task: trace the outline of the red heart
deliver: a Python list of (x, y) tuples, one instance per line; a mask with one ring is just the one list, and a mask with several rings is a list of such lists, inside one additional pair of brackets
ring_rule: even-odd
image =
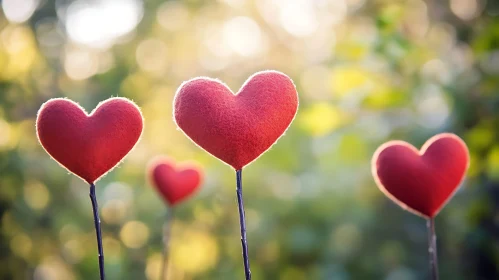
[(99, 104), (90, 115), (87, 115), (83, 108), (76, 103), (68, 99), (56, 98), (44, 103), (38, 113), (36, 125), (38, 139), (46, 151), (59, 163), (73, 173), (90, 183), (94, 182), (120, 162), (129, 152), (140, 138), (143, 128), (143, 119), (139, 108), (132, 102), (124, 98), (111, 98)]
[(201, 169), (193, 164), (186, 164), (179, 168), (176, 168), (173, 161), (163, 157), (156, 159), (150, 164), (149, 170), (150, 177), (153, 184), (157, 190), (163, 197), (166, 202), (173, 206), (187, 198), (195, 192), (201, 184), (202, 178)]
[(391, 199), (405, 209), (424, 217), (434, 217), (451, 197), (463, 180), (469, 164), (469, 154), (466, 144), (455, 134), (443, 133), (433, 137), (426, 142), (420, 151), (408, 143), (401, 141), (391, 141), (378, 148), (372, 160), (372, 173), (379, 188)]
[(297, 111), (298, 105), (298, 98), (296, 89), (291, 79), (284, 74), (274, 71), (263, 71), (255, 74), (247, 80), (238, 93), (234, 95), (228, 87), (220, 81), (208, 78), (197, 78), (183, 83), (177, 92), (174, 101), (174, 117), (177, 124), (189, 138), (214, 156), (238, 170), (254, 160), (271, 147), (286, 130), (292, 121)]

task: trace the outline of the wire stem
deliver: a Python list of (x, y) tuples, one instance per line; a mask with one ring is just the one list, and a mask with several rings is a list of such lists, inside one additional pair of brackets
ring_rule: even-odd
[(427, 221), (429, 250), (428, 248), (429, 254), (429, 262), (431, 278), (433, 280), (437, 280), (439, 279), (438, 268), (438, 262), (437, 247), (436, 242), (435, 223), (434, 218), (429, 218)]
[(248, 249), (246, 231), (245, 214), (244, 209), (244, 205), (242, 191), (242, 170), (236, 170), (236, 181), (237, 185), (236, 189), (238, 206), (239, 211), (240, 227), (241, 234), (242, 252), (244, 264), (245, 272), (245, 280), (251, 280), (251, 276), (250, 265), (248, 255)]
[(98, 205), (95, 192), (95, 186), (92, 182), (90, 185), (90, 191), (89, 195), (92, 203), (94, 222), (96, 233), (98, 249), (99, 267), (100, 275), (100, 279), (103, 280), (105, 279), (104, 262), (104, 256), (102, 242), (102, 238), (100, 222)]
[(173, 219), (173, 208), (170, 208), (166, 214), (165, 221), (163, 227), (163, 259), (161, 269), (161, 274), (160, 280), (166, 280), (167, 275), (168, 263), (169, 247), (169, 243), (171, 228), (171, 222)]

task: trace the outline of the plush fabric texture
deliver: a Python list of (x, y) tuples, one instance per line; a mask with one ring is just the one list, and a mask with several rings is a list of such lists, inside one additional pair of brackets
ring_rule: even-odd
[(198, 165), (193, 162), (177, 165), (173, 160), (166, 157), (160, 157), (153, 160), (149, 166), (149, 172), (150, 179), (157, 191), (170, 206), (174, 206), (192, 196), (199, 188), (202, 182), (203, 175), (202, 170)]
[(217, 80), (201, 77), (183, 83), (178, 90), (174, 99), (174, 118), (179, 128), (193, 141), (214, 156), (238, 170), (250, 163), (271, 147), (286, 130), (291, 123), (298, 109), (298, 97), (296, 89), (291, 79), (284, 74), (274, 71), (264, 71), (255, 74), (247, 80), (238, 93), (234, 95), (226, 85)]
[(58, 98), (50, 100), (41, 106), (36, 121), (38, 139), (46, 151), (59, 163), (68, 170), (80, 177), (89, 183), (93, 183), (119, 163), (131, 150), (139, 140), (143, 129), (143, 118), (139, 108), (131, 101), (124, 98), (112, 98), (100, 103), (89, 116), (83, 108), (71, 100)]
[(372, 165), (372, 173), (379, 188), (391, 199), (403, 208), (426, 218), (436, 216), (440, 210), (452, 196), (464, 178), (469, 165), (469, 154), (466, 144), (457, 135), (445, 133), (434, 136), (428, 140), (420, 151), (404, 141), (391, 141), (379, 147), (373, 158)]

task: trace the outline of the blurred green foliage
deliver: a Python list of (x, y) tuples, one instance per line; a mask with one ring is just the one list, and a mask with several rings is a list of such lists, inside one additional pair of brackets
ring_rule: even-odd
[(251, 263), (254, 279), (423, 279), (427, 277), (426, 221), (398, 208), (377, 189), (370, 174), (370, 159), (377, 146), (390, 139), (404, 139), (419, 147), (429, 137), (445, 130), (462, 136), (470, 147), (472, 163), (466, 182), (436, 220), (442, 279), (499, 279), (499, 6), (496, 1), (474, 0), (427, 1), (417, 0), (341, 0), (319, 1), (296, 0), (142, 1), (3, 0), (0, 20), (0, 279), (27, 279), (48, 280), (97, 279), (97, 257), (88, 186), (58, 166), (38, 145), (34, 127), (37, 109), (51, 97), (70, 97), (90, 111), (100, 101), (116, 95), (131, 98), (142, 107), (147, 125), (141, 142), (120, 166), (96, 184), (102, 219), (108, 279), (158, 279), (161, 260), (161, 225), (166, 208), (148, 182), (144, 170), (150, 158), (162, 153), (182, 161), (196, 159), (206, 168), (206, 179), (201, 192), (178, 208), (173, 226), (170, 279), (243, 279), (234, 173), (231, 169), (195, 146), (176, 128), (172, 120), (172, 98), (180, 82), (199, 75), (221, 78), (235, 91), (254, 72), (265, 69), (281, 70), (293, 78), (300, 93), (300, 112), (286, 135), (267, 153), (243, 171)]

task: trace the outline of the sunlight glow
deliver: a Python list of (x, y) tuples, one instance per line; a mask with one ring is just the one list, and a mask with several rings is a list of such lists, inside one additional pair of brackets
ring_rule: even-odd
[(251, 56), (257, 54), (261, 50), (262, 40), (261, 32), (259, 27), (257, 23), (253, 20), (247, 17), (236, 17), (226, 22), (223, 28), (223, 35), (225, 43), (237, 54), (243, 56)]
[(20, 23), (27, 21), (33, 14), (39, 4), (39, 0), (4, 0), (0, 2), (1, 2), (1, 6), (6, 18), (11, 22)]
[(169, 31), (174, 31), (182, 28), (187, 25), (189, 21), (190, 15), (189, 11), (183, 3), (179, 1), (167, 1), (158, 8), (157, 13), (157, 20), (160, 25), (165, 29)]
[(165, 43), (158, 39), (146, 39), (139, 44), (136, 51), (136, 60), (141, 69), (153, 73), (162, 74), (168, 65), (167, 54), (167, 48)]
[(314, 32), (318, 28), (319, 24), (317, 16), (315, 11), (310, 1), (306, 0), (292, 0), (287, 4), (281, 5), (281, 9), (279, 17), (281, 23), (285, 29), (285, 30), (294, 35), (299, 36), (305, 36), (309, 35)]
[(98, 60), (97, 56), (93, 53), (89, 51), (81, 49), (82, 50), (76, 49), (72, 50), (67, 50), (65, 57), (64, 66), (66, 73), (68, 77), (74, 80), (83, 80), (88, 78), (94, 75), (98, 72)]
[(122, 0), (120, 1), (106, 0), (91, 1), (79, 0), (70, 5), (67, 10), (66, 27), (70, 38), (76, 42), (93, 47), (104, 48), (110, 47), (119, 38), (133, 31), (142, 18), (143, 14), (143, 9), (142, 2), (138, 0)]
[(327, 1), (315, 0), (274, 0), (270, 1), (264, 0), (260, 0), (258, 3), (260, 11), (266, 20), (274, 25), (279, 25), (290, 34), (296, 37), (306, 37), (315, 33), (315, 32), (339, 23), (346, 17), (348, 7), (344, 0)]

